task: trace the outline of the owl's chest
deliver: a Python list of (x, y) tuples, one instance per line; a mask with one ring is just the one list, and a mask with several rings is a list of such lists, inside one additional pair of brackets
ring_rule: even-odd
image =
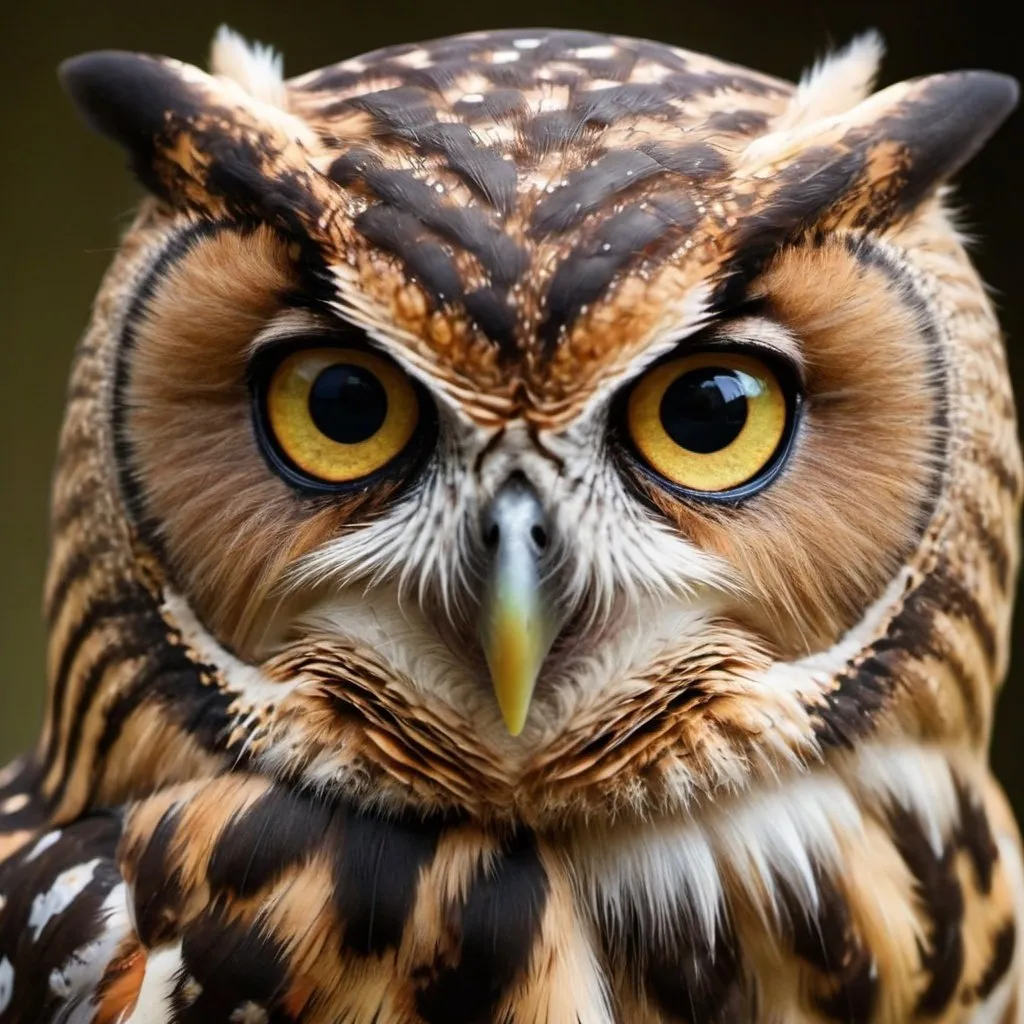
[(101, 1020), (190, 1020), (373, 1021), (394, 1024), (666, 1024), (670, 1022), (1011, 1021), (1020, 971), (1015, 939), (1024, 887), (1015, 829), (992, 779), (971, 763), (918, 748), (866, 749), (842, 770), (805, 774), (768, 791), (724, 800), (702, 815), (551, 830), (483, 827), (468, 819), (358, 810), (256, 775), (228, 774), (167, 789), (130, 806), (125, 816), (88, 817), (38, 836), (0, 864), (0, 937), (29, 929), (5, 954), (16, 985), (59, 983), (68, 962), (83, 965), (64, 985), (75, 998), (93, 998)]

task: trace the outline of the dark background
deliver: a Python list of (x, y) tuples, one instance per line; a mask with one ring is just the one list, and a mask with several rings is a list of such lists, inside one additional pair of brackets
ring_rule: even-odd
[[(935, 0), (877, 0), (799, 5), (791, 0), (689, 3), (684, 0), (531, 0), (483, 4), (461, 0), (390, 0), (379, 4), (347, 0), (180, 0), (167, 5), (137, 0), (26, 0), (0, 0), (8, 13), (0, 13), (0, 308), (3, 326), (0, 348), (0, 762), (35, 739), (44, 689), (44, 640), (39, 609), (46, 548), (49, 477), (72, 347), (86, 321), (89, 305), (138, 194), (113, 146), (93, 137), (77, 122), (55, 79), (55, 67), (63, 58), (95, 48), (124, 48), (165, 54), (203, 65), (213, 33), (221, 22), (283, 51), (288, 76), (384, 45), (482, 28), (551, 26), (602, 30), (658, 39), (793, 79), (822, 52), (870, 26), (881, 30), (889, 48), (880, 83), (958, 67), (991, 68), (1024, 77), (1024, 50), (996, 2), (946, 4)], [(979, 238), (973, 252), (1001, 310), (1018, 394), (1024, 395), (1024, 256), (1020, 165), (1024, 113), (1018, 112), (959, 179), (967, 227)], [(1017, 735), (1024, 724), (1024, 617), (1018, 616), (1016, 658), (999, 707), (994, 754), (997, 769), (1019, 811), (1024, 813), (1024, 773)]]

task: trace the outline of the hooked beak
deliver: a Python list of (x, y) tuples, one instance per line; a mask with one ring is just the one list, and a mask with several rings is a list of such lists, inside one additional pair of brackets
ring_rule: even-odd
[(549, 541), (548, 522), (539, 498), (533, 488), (521, 474), (514, 474), (495, 496), (484, 517), (484, 536), (489, 559), (479, 625), (480, 636), (500, 710), (510, 735), (518, 736), (524, 727), (538, 674), (558, 631), (557, 616), (545, 597), (541, 569), (543, 556)]

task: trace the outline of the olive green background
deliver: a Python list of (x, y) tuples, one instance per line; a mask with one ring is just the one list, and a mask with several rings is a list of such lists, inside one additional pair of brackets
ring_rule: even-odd
[[(1024, 76), (1024, 51), (994, 2), (946, 4), (932, 0), (829, 2), (803, 6), (784, 0), (691, 3), (684, 0), (521, 0), (482, 4), (457, 0), (394, 0), (376, 4), (337, 0), (177, 0), (169, 4), (136, 1), (0, 0), (0, 408), (0, 763), (35, 738), (43, 696), (44, 639), (39, 610), (45, 557), (49, 478), (72, 347), (85, 322), (92, 297), (138, 194), (119, 152), (81, 127), (56, 82), (55, 67), (64, 58), (93, 48), (120, 48), (162, 53), (203, 64), (213, 31), (222, 21), (285, 52), (286, 72), (293, 75), (379, 46), (481, 28), (525, 26), (577, 27), (655, 38), (793, 78), (825, 49), (872, 25), (882, 31), (889, 48), (882, 84), (915, 75), (960, 67), (986, 67)], [(974, 255), (992, 287), (1005, 324), (1018, 394), (1024, 394), (1024, 288), (1020, 155), (1024, 115), (1018, 112), (960, 178), (966, 225), (978, 239)], [(994, 754), (998, 770), (1020, 812), (1024, 812), (1024, 767), (1018, 735), (1024, 725), (1024, 619), (1018, 617), (1018, 652), (999, 708)]]

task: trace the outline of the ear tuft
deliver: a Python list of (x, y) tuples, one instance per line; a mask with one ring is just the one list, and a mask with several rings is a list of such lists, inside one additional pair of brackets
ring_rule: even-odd
[(133, 170), (145, 186), (160, 191), (153, 169), (159, 139), (172, 117), (188, 120), (194, 118), (203, 100), (177, 63), (139, 54), (120, 51), (97, 51), (68, 59), (61, 64), (58, 72), (60, 80), (86, 124), (93, 130), (121, 146), (130, 154)]
[(1020, 92), (1019, 83), (1012, 76), (988, 71), (973, 70), (940, 74), (911, 83), (911, 93), (889, 116), (877, 119), (882, 136), (901, 146), (906, 155), (906, 165), (901, 171), (903, 194), (900, 201), (904, 207), (915, 205), (922, 197), (950, 179), (973, 158), (1017, 106)]
[(222, 25), (215, 35), (211, 49), (210, 68), (212, 74), (232, 80), (254, 98), (273, 106), (286, 110), (288, 106), (287, 90), (284, 81), (282, 56), (271, 47), (257, 42), (249, 43), (238, 33), (226, 25)]
[(882, 38), (878, 32), (871, 30), (853, 39), (843, 48), (821, 59), (802, 77), (794, 97), (784, 112), (772, 125), (772, 131), (791, 130), (820, 119), (845, 113), (871, 94), (885, 48)]
[(844, 114), (821, 118), (788, 131), (774, 131), (749, 143), (737, 167), (737, 176), (756, 179), (765, 207), (759, 216), (758, 230), (776, 239), (831, 219), (832, 227), (842, 222), (863, 229), (879, 229), (908, 213), (948, 181), (970, 161), (1013, 110), (1019, 100), (1019, 84), (1008, 75), (976, 70), (944, 73), (897, 83), (869, 97)]

